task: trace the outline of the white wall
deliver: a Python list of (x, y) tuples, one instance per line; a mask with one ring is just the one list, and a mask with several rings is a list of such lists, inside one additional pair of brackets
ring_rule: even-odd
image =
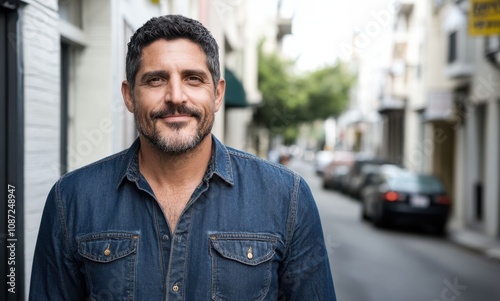
[(73, 95), (70, 105), (71, 125), (70, 129), (69, 148), (70, 169), (77, 168), (129, 147), (135, 137), (135, 128), (132, 114), (127, 111), (124, 105), (121, 93), (121, 84), (125, 77), (125, 64), (126, 46), (132, 33), (152, 17), (160, 15), (161, 6), (146, 0), (136, 1), (128, 0), (124, 1), (116, 0), (84, 0), (83, 5), (83, 26), (86, 39), (86, 44), (77, 55), (75, 65), (76, 74), (73, 83), (76, 91)]
[(25, 136), (24, 171), (25, 177), (24, 181), (25, 231), (25, 285), (21, 286), (28, 292), (34, 249), (42, 212), (48, 192), (59, 176), (59, 167), (60, 155), (59, 150), (60, 128), (60, 72), (59, 68), (60, 52), (60, 44), (57, 23), (58, 18), (56, 1), (32, 1), (21, 9), (20, 31), (22, 35), (23, 52), (22, 56), (23, 64), (25, 111)]
[(121, 84), (125, 77), (125, 70), (126, 48), (132, 34), (136, 30), (140, 27), (152, 17), (161, 15), (162, 11), (162, 6), (153, 3), (149, 0), (143, 0), (139, 1), (135, 0), (112, 0), (111, 9), (112, 13), (111, 28), (112, 51), (111, 64), (111, 102), (109, 103), (112, 116), (112, 121), (115, 126), (112, 133), (111, 146), (111, 151), (114, 153), (130, 146), (136, 136), (135, 125), (132, 113), (128, 112), (123, 102), (121, 91)]
[(86, 38), (86, 45), (75, 59), (75, 78), (73, 82), (75, 91), (69, 105), (70, 122), (69, 143), (69, 166), (71, 170), (93, 162), (110, 154), (111, 146), (109, 142), (113, 125), (110, 107), (112, 78), (112, 60), (111, 15), (111, 8), (110, 1), (87, 0), (82, 2), (83, 20), (82, 24)]

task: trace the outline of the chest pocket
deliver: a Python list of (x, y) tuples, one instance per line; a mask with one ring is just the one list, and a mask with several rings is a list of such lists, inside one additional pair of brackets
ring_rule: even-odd
[(134, 233), (109, 232), (84, 235), (77, 238), (78, 248), (78, 253), (83, 257), (84, 265), (84, 271), (91, 300), (118, 300), (129, 301), (134, 299), (135, 289), (136, 258), (137, 256), (139, 235)]
[(228, 300), (238, 300), (242, 301), (249, 300), (263, 300), (268, 292), (271, 283), (273, 259), (277, 243), (277, 238), (271, 235), (263, 234), (231, 233), (219, 233), (210, 235), (210, 239), (212, 264), (212, 299), (217, 301)]

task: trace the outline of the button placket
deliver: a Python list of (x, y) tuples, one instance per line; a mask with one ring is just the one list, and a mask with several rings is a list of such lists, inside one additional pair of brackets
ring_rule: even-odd
[(169, 264), (168, 270), (169, 272), (167, 280), (169, 282), (170, 288), (171, 300), (177, 300), (183, 296), (185, 267), (188, 253), (187, 251), (189, 238), (189, 224), (191, 221), (192, 210), (188, 208), (181, 216), (178, 222), (176, 231), (170, 235), (171, 248)]

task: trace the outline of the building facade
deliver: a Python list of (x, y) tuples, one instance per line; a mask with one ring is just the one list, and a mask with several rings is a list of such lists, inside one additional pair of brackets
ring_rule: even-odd
[(426, 79), (427, 104), (424, 111), (424, 119), (432, 128), (431, 145), (428, 157), (428, 171), (440, 177), (451, 193), (454, 201), (452, 228), (465, 229), (500, 240), (500, 193), (498, 182), (500, 163), (498, 159), (500, 154), (498, 130), (500, 126), (498, 119), (500, 111), (498, 105), (500, 89), (500, 74), (496, 57), (491, 55), (499, 51), (498, 37), (471, 36), (468, 31), (468, 18), (471, 8), (470, 1), (427, 1), (425, 13), (427, 17), (426, 42), (424, 46), (426, 53), (424, 66)]
[[(468, 19), (472, 8), (470, 1), (460, 0), (424, 1), (402, 0), (395, 2), (394, 10), (389, 10), (389, 16), (393, 23), (388, 39), (381, 35), (376, 38), (380, 41), (385, 40), (390, 47), (384, 49), (385, 54), (377, 54), (377, 62), (364, 60), (362, 56), (353, 59), (358, 75), (358, 82), (351, 96), (351, 109), (339, 119), (340, 128), (344, 127), (341, 138), (348, 149), (376, 154), (413, 171), (431, 174), (440, 178), (453, 200), (453, 212), (449, 227), (456, 230), (465, 230), (500, 240), (500, 186), (498, 182), (500, 170), (499, 102), (500, 90), (500, 36), (471, 36), (468, 31)], [(374, 105), (380, 117), (378, 125), (369, 127), (381, 133), (370, 134), (378, 140), (371, 144), (363, 143), (363, 114), (358, 113)], [(376, 84), (369, 85), (375, 78), (380, 78)], [(363, 95), (377, 95), (378, 97), (366, 97), (366, 102)], [(374, 50), (366, 48), (369, 53), (376, 54)], [(373, 67), (378, 63), (380, 67), (376, 71)]]
[[(391, 115), (386, 118), (402, 118), (401, 124), (387, 123), (383, 143), (388, 145), (388, 149), (383, 152), (395, 161), (412, 170), (432, 174), (440, 178), (454, 201), (452, 219), (450, 225), (451, 229), (465, 229), (500, 240), (500, 193), (498, 181), (500, 166), (499, 158), (500, 152), (498, 130), (500, 126), (498, 119), (500, 113), (498, 105), (500, 90), (500, 71), (497, 54), (500, 49), (498, 37), (472, 36), (468, 34), (468, 17), (471, 7), (469, 1), (422, 1), (407, 0), (398, 2), (392, 53), (393, 62), (389, 69), (385, 90), (385, 99), (397, 99), (399, 103), (392, 101)], [(382, 113), (387, 114), (386, 105), (381, 103)], [(394, 113), (396, 109), (400, 110), (398, 114)]]

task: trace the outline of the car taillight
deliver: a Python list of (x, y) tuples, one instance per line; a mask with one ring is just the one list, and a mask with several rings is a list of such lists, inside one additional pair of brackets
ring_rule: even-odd
[(448, 196), (446, 195), (439, 195), (441, 196), (437, 196), (436, 201), (436, 203), (444, 205), (449, 205), (451, 202)]
[(398, 201), (400, 197), (397, 193), (393, 191), (389, 191), (384, 193), (384, 199), (387, 201), (391, 202)]

